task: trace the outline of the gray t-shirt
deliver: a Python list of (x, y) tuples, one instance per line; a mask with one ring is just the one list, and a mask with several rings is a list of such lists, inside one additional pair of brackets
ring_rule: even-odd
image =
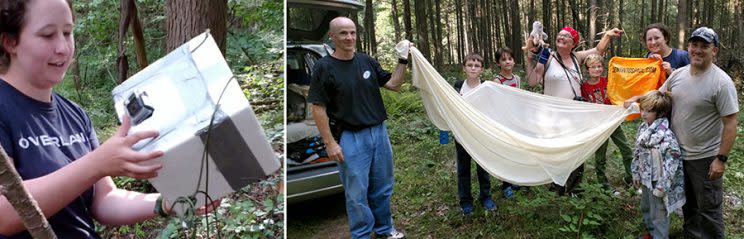
[(723, 125), (721, 117), (737, 113), (739, 109), (736, 89), (732, 80), (725, 72), (715, 65), (711, 65), (709, 69), (702, 73), (692, 77), (689, 65), (674, 71), (669, 78), (659, 90), (664, 91), (669, 90), (672, 94), (672, 113), (671, 118), (672, 130), (677, 136), (683, 150), (683, 159), (688, 160), (695, 160), (718, 155)]

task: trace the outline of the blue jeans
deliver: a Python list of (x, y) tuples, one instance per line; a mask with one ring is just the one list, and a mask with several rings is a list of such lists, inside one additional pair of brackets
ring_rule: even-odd
[[(654, 196), (651, 190), (645, 186), (641, 186), (642, 191), (641, 198), (641, 211), (643, 215), (645, 225), (648, 232), (655, 238), (669, 238), (669, 218), (667, 215), (666, 207), (663, 201), (663, 198)], [(656, 182), (653, 183), (655, 186)]]
[(339, 172), (345, 191), (347, 215), (352, 238), (369, 238), (372, 231), (379, 235), (385, 235), (391, 233), (394, 227), (391, 214), (390, 201), (393, 190), (394, 177), (393, 173), (392, 150), (385, 124), (381, 124), (357, 131), (343, 130), (340, 139), (340, 144), (344, 158), (344, 162), (339, 164)]
[[(468, 204), (472, 205), (473, 199), (471, 192), (471, 164), (472, 158), (462, 146), (457, 142), (455, 142), (456, 147), (458, 190), (459, 201), (461, 206)], [(482, 200), (486, 198), (490, 198), (491, 196), (490, 187), (491, 189), (490, 181), (490, 177), (489, 173), (476, 163), (476, 169), (479, 185), (480, 192), (479, 199)]]

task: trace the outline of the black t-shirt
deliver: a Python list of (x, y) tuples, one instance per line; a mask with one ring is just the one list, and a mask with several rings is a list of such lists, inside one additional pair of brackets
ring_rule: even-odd
[[(98, 139), (88, 116), (78, 105), (53, 92), (51, 103), (41, 102), (27, 96), (0, 78), (0, 142), (7, 153), (12, 158), (16, 169), (23, 180), (34, 179), (51, 173), (63, 167), (98, 147)], [(96, 233), (90, 209), (92, 204), (94, 187), (91, 187), (64, 208), (48, 219), (53, 230), (59, 238), (100, 238)], [(0, 239), (9, 238), (31, 238), (27, 231), (8, 237), (0, 235)]]
[(312, 75), (308, 101), (313, 104), (324, 105), (330, 118), (336, 119), (346, 128), (360, 128), (379, 124), (388, 118), (379, 88), (385, 85), (391, 77), (391, 73), (383, 70), (379, 63), (364, 53), (355, 53), (351, 60), (341, 60), (328, 56), (323, 57), (315, 64)]

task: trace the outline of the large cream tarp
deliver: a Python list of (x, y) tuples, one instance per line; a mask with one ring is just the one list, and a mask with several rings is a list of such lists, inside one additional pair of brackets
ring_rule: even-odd
[(502, 180), (521, 185), (538, 185), (553, 182), (563, 185), (572, 171), (593, 155), (597, 148), (606, 141), (627, 115), (638, 111), (636, 106), (626, 109), (621, 106), (604, 105), (575, 101), (533, 93), (487, 81), (482, 85), (461, 97), (438, 73), (416, 48), (411, 48), (413, 71), (413, 85), (419, 89), (429, 118), (439, 129), (452, 131), (456, 138), (473, 157), (475, 161), (492, 175)]

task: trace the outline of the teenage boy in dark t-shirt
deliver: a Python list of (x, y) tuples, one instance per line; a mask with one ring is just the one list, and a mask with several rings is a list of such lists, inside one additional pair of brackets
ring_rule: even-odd
[[(338, 161), (339, 172), (345, 190), (347, 214), (352, 238), (369, 238), (373, 230), (378, 238), (404, 238), (403, 234), (395, 229), (392, 219), (390, 205), (394, 179), (393, 174), (392, 151), (384, 121), (387, 117), (379, 88), (383, 87), (398, 92), (404, 79), (409, 45), (408, 41), (402, 41), (396, 49), (400, 58), (399, 63), (392, 74), (383, 70), (377, 61), (365, 54), (356, 52), (356, 26), (350, 18), (338, 17), (330, 22), (329, 37), (337, 47), (332, 55), (321, 58), (313, 70), (308, 101), (312, 103), (313, 117), (324, 141), (329, 158)], [(330, 121), (335, 122), (334, 129), (338, 135), (332, 135)]]

